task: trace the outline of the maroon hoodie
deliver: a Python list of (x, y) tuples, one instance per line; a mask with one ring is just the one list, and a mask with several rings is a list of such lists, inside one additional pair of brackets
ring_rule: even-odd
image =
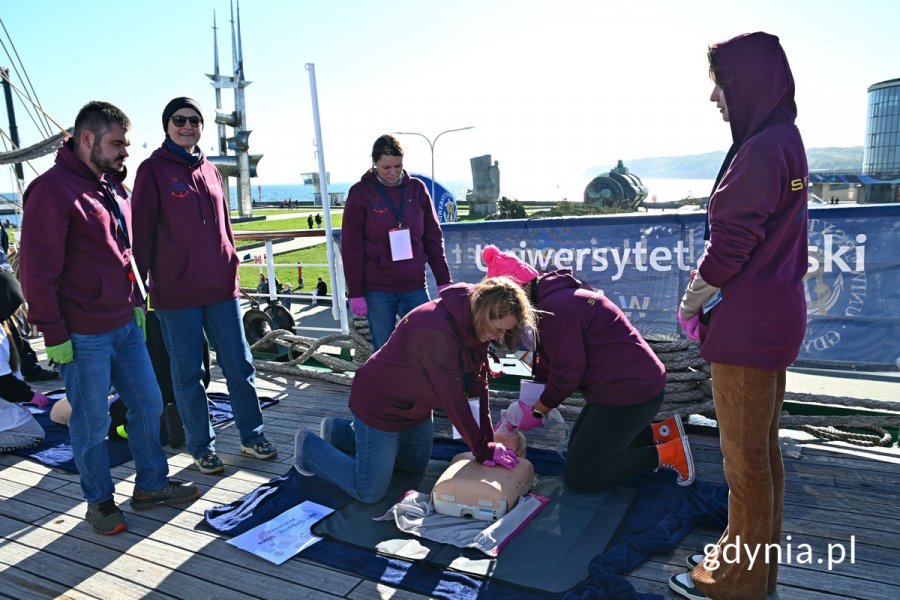
[[(24, 208), (20, 252), (20, 277), (29, 308), (29, 320), (43, 333), (46, 347), (66, 342), (72, 333), (96, 335), (116, 330), (134, 319), (133, 309), (138, 302), (130, 262), (131, 250), (118, 220), (112, 213), (100, 179), (74, 154), (71, 137), (58, 151), (54, 166), (30, 183), (24, 195)], [(126, 174), (122, 173), (107, 175), (127, 228), (131, 226), (131, 207), (121, 182)]]
[(144, 277), (150, 276), (150, 304), (154, 309), (178, 309), (215, 304), (238, 296), (238, 260), (220, 173), (205, 157), (193, 165), (163, 146), (142, 162), (137, 171), (132, 199), (134, 216), (134, 253), (140, 271)]
[(720, 76), (725, 83), (724, 92), (734, 144), (709, 203), (710, 243), (700, 260), (699, 271), (705, 281), (721, 290), (723, 300), (710, 311), (708, 326), (701, 327), (701, 354), (707, 361), (770, 370), (783, 370), (796, 359), (805, 333), (806, 307), (803, 279), (807, 271), (807, 159), (800, 134), (794, 123), (797, 114), (791, 70), (777, 38), (763, 32), (741, 36), (718, 45), (716, 55)]
[[(398, 186), (390, 187), (382, 185), (370, 169), (349, 191), (342, 222), (342, 256), (345, 278), (350, 298), (362, 297), (365, 291), (406, 292), (424, 288), (426, 284), (425, 263), (429, 265), (438, 285), (451, 283), (449, 267), (445, 256), (443, 236), (429, 195), (422, 181), (411, 177), (404, 171)], [(399, 226), (396, 215), (402, 205), (402, 226), (410, 230), (413, 254), (411, 259), (396, 261), (391, 260), (389, 231)]]
[(579, 389), (587, 403), (608, 406), (625, 406), (643, 403), (663, 392), (666, 383), (665, 368), (649, 346), (617, 306), (603, 295), (575, 278), (568, 268), (540, 275), (534, 282), (536, 286), (536, 308), (545, 313), (540, 314), (535, 379), (546, 384), (540, 400), (546, 407), (556, 407)]
[[(446, 288), (437, 299), (413, 309), (402, 319), (389, 339), (355, 374), (350, 394), (349, 409), (369, 427), (388, 432), (402, 431), (432, 418), (432, 411), (437, 408), (443, 409), (479, 462), (492, 458), (492, 452), (487, 446), (493, 439), (489, 409), (486, 365), (488, 344), (480, 341), (475, 334), (469, 298), (473, 285), (458, 284)], [(479, 397), (480, 428), (476, 423), (468, 403), (468, 397)], [(475, 373), (472, 389), (466, 390), (464, 375)]]

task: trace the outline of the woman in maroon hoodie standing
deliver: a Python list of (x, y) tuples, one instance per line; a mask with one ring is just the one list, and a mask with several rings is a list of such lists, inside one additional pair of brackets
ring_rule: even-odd
[(426, 288), (425, 264), (429, 264), (439, 291), (451, 283), (451, 279), (443, 243), (443, 238), (432, 201), (423, 182), (410, 176), (403, 168), (403, 149), (392, 135), (382, 135), (374, 143), (371, 157), (373, 165), (349, 191), (342, 222), (342, 256), (351, 309), (354, 314), (367, 317), (375, 350), (381, 347), (393, 332), (398, 318), (429, 300)]
[(215, 435), (210, 422), (208, 402), (203, 382), (204, 332), (216, 350), (216, 357), (226, 379), (236, 424), (241, 439), (240, 452), (261, 459), (273, 459), (278, 452), (263, 434), (263, 420), (255, 385), (255, 368), (245, 339), (238, 296), (238, 259), (221, 177), (215, 166), (208, 161), (198, 145), (204, 123), (199, 104), (191, 98), (179, 97), (170, 101), (164, 109), (162, 117), (166, 138), (161, 147), (138, 167), (133, 196), (134, 256), (142, 277), (149, 275), (150, 302), (156, 311), (170, 358), (174, 395), (184, 425), (186, 446), (202, 473), (221, 473), (225, 467), (215, 451)]
[[(710, 98), (730, 126), (733, 142), (722, 166), (708, 205), (708, 244), (678, 310), (686, 331), (699, 328), (702, 355), (710, 364), (725, 475), (729, 488), (728, 526), (717, 544), (707, 545), (705, 555), (693, 556), (693, 571), (671, 577), (669, 586), (684, 597), (741, 600), (759, 599), (776, 591), (783, 514), (784, 476), (778, 433), (787, 367), (797, 358), (805, 332), (807, 311), (803, 280), (808, 268), (807, 229), (807, 191), (808, 167), (804, 145), (796, 124), (795, 86), (788, 61), (777, 37), (757, 31), (711, 46), (707, 57), (714, 88)], [(738, 559), (725, 560), (722, 549), (739, 544)]]
[(680, 418), (676, 415), (660, 423), (651, 423), (662, 402), (666, 383), (665, 368), (639, 333), (615, 304), (574, 277), (568, 268), (543, 274), (511, 253), (502, 253), (495, 245), (483, 248), (482, 257), (489, 277), (506, 276), (523, 285), (539, 315), (534, 378), (545, 386), (533, 409), (519, 401), (522, 418), (517, 428), (526, 430), (541, 426), (545, 414), (579, 390), (586, 403), (571, 431), (564, 473), (565, 482), (574, 492), (589, 493), (609, 488), (640, 474), (663, 468), (676, 471), (678, 485), (690, 485), (694, 478), (694, 468), (688, 440), (683, 434)]
[[(333, 483), (361, 502), (374, 503), (384, 498), (394, 470), (418, 473), (425, 470), (431, 454), (433, 435), (432, 410), (442, 408), (480, 463), (511, 468), (518, 462), (515, 452), (494, 441), (488, 403), (487, 364), (489, 342), (499, 340), (510, 346), (518, 340), (522, 328), (533, 325), (532, 308), (522, 289), (508, 278), (486, 279), (477, 285), (459, 284), (441, 290), (439, 298), (414, 308), (400, 322), (388, 342), (356, 372), (350, 392), (349, 406), (353, 420), (326, 417), (322, 421), (319, 437), (309, 430), (301, 429), (296, 436), (294, 466), (302, 474), (319, 476)], [(475, 420), (468, 399), (479, 399), (479, 422)]]

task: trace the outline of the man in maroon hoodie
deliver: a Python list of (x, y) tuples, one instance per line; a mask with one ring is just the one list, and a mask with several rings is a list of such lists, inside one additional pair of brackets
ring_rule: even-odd
[(24, 292), (29, 305), (29, 320), (43, 332), (48, 356), (60, 365), (72, 411), (69, 426), (74, 461), (79, 471), (82, 490), (88, 505), (86, 519), (99, 534), (110, 535), (126, 530), (124, 519), (114, 500), (105, 439), (110, 425), (107, 397), (112, 383), (128, 408), (128, 442), (135, 460), (136, 478), (131, 505), (139, 510), (162, 504), (175, 505), (198, 497), (198, 488), (169, 482), (167, 458), (160, 444), (160, 418), (164, 403), (145, 347), (145, 315), (137, 288), (131, 245), (131, 207), (123, 184), (131, 123), (123, 111), (106, 102), (93, 101), (84, 106), (76, 117), (73, 136), (59, 149), (54, 166), (31, 183), (25, 192), (20, 267)]
[[(705, 554), (692, 557), (693, 572), (672, 577), (670, 588), (689, 598), (758, 599), (776, 591), (778, 554), (772, 550), (781, 543), (784, 485), (782, 460), (778, 441), (779, 417), (785, 392), (785, 370), (797, 357), (806, 329), (806, 301), (802, 282), (807, 270), (807, 186), (808, 170), (805, 149), (795, 121), (794, 83), (788, 61), (777, 37), (757, 31), (710, 47), (709, 53), (710, 73), (716, 85), (710, 98), (731, 128), (733, 144), (722, 166), (708, 206), (708, 244), (695, 275), (681, 301), (679, 318), (689, 331), (699, 323), (702, 356), (710, 363), (726, 480), (729, 486), (729, 522), (718, 543), (707, 545)], [(722, 550), (738, 548), (737, 555)]]

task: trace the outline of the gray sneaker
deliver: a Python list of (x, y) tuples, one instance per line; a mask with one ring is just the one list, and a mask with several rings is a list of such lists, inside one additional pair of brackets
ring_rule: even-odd
[(112, 535), (120, 533), (126, 530), (126, 526), (123, 514), (112, 499), (97, 503), (89, 503), (86, 514), (85, 520), (92, 525), (94, 531), (99, 534), (104, 535)]
[(336, 418), (332, 416), (322, 417), (320, 424), (320, 437), (328, 443), (333, 445), (331, 441), (331, 436)]
[(278, 452), (274, 445), (272, 445), (264, 436), (255, 443), (249, 446), (245, 446), (241, 444), (240, 449), (242, 453), (246, 454), (258, 459), (268, 460), (277, 456)]
[(306, 436), (313, 435), (311, 431), (301, 428), (295, 436), (294, 467), (302, 476), (309, 477), (313, 476), (314, 473), (306, 469), (303, 465), (303, 446)]
[(215, 452), (213, 451), (206, 454), (198, 459), (193, 460), (201, 472), (205, 474), (212, 474), (224, 472), (224, 464)]
[(160, 505), (173, 506), (191, 501), (199, 497), (199, 491), (197, 487), (182, 485), (181, 483), (169, 482), (169, 484), (161, 490), (153, 492), (145, 492), (135, 489), (129, 505), (136, 510), (145, 510)]

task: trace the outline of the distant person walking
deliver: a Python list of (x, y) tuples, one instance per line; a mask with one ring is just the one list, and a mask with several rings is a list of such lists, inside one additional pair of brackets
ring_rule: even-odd
[(311, 214), (307, 217), (308, 229), (313, 229), (314, 220), (312, 215)]
[(238, 296), (238, 259), (221, 176), (199, 147), (204, 121), (199, 104), (191, 98), (179, 97), (169, 101), (162, 113), (162, 123), (166, 136), (161, 146), (138, 169), (134, 186), (135, 256), (142, 278), (149, 274), (152, 301), (160, 322), (166, 347), (170, 355), (174, 393), (185, 429), (186, 446), (202, 473), (222, 473), (224, 466), (215, 449), (215, 433), (210, 422), (208, 402), (203, 383), (203, 342), (205, 333), (216, 352), (216, 358), (225, 376), (240, 441), (240, 452), (259, 459), (273, 459), (278, 452), (263, 433), (264, 425), (255, 384), (255, 370), (244, 333)]
[[(702, 357), (709, 363), (729, 499), (728, 524), (719, 541), (695, 559), (700, 563), (690, 572), (671, 577), (669, 586), (684, 597), (741, 600), (762, 599), (776, 591), (781, 542), (784, 498), (784, 470), (779, 442), (779, 419), (784, 398), (787, 367), (797, 358), (805, 334), (807, 306), (803, 281), (807, 271), (807, 157), (796, 120), (795, 85), (787, 59), (777, 37), (759, 31), (709, 47), (709, 70), (715, 85), (710, 98), (730, 127), (733, 143), (720, 170), (708, 206), (708, 244), (679, 306), (679, 319), (689, 337), (699, 337)], [(730, 557), (727, 548), (737, 545), (746, 551)]]
[(322, 223), (322, 218), (321, 216), (318, 212), (315, 216), (315, 223), (317, 228), (320, 228)]
[(396, 326), (397, 318), (429, 300), (426, 285), (425, 264), (429, 265), (440, 291), (451, 283), (450, 271), (445, 254), (443, 236), (430, 196), (422, 181), (410, 177), (403, 167), (403, 150), (396, 138), (387, 134), (379, 137), (374, 143), (371, 156), (373, 165), (349, 191), (342, 222), (342, 250), (345, 279), (347, 283), (351, 311), (358, 316), (367, 316), (375, 351), (385, 343)]
[(163, 400), (145, 345), (145, 315), (132, 266), (132, 213), (123, 182), (130, 141), (131, 120), (118, 108), (106, 102), (93, 101), (82, 107), (75, 120), (73, 135), (59, 148), (54, 166), (31, 183), (25, 193), (20, 272), (29, 309), (29, 320), (43, 332), (47, 355), (60, 365), (71, 410), (69, 433), (83, 495), (88, 504), (86, 519), (97, 533), (109, 536), (126, 530), (124, 517), (115, 502), (106, 441), (110, 421), (107, 398), (112, 383), (127, 407), (129, 418), (129, 443), (137, 472), (131, 506), (137, 509), (188, 502), (199, 496), (197, 487), (177, 485), (168, 479), (167, 457), (160, 444), (160, 428)]

